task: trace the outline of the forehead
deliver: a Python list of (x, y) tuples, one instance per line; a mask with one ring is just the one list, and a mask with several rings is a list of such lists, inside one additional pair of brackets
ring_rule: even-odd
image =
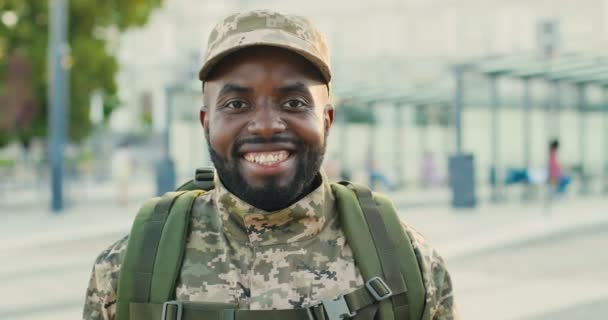
[(241, 81), (252, 81), (292, 79), (296, 79), (305, 82), (310, 82), (316, 84), (323, 84), (324, 80), (319, 70), (311, 63), (303, 57), (296, 53), (277, 47), (260, 46), (243, 49), (229, 55), (220, 61), (211, 71), (206, 82), (219, 82), (240, 80)]

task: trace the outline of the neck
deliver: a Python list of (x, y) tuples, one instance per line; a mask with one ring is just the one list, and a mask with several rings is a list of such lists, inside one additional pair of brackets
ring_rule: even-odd
[(297, 202), (316, 189), (322, 184), (322, 180), (323, 180), (320, 173), (317, 173), (317, 174), (310, 184), (306, 187), (305, 187), (301, 193), (290, 205)]
[(262, 204), (257, 205), (258, 208), (268, 212), (272, 212), (287, 208), (288, 207), (299, 201), (320, 186), (322, 182), (321, 174), (318, 172), (314, 179), (306, 187), (302, 189), (302, 191), (293, 201), (286, 205), (278, 205), (274, 203)]
[[(230, 185), (225, 183), (220, 177), (223, 186), (231, 193), (247, 203), (259, 209), (263, 210), (267, 212), (272, 212), (280, 210), (287, 208), (300, 200), (312, 192), (316, 189), (322, 184), (323, 180), (321, 173), (317, 171), (317, 173), (310, 183), (308, 185), (301, 189), (301, 191), (293, 200), (286, 204), (285, 202), (279, 203), (272, 201), (273, 197), (272, 196), (266, 197), (267, 196), (255, 198), (255, 199), (262, 200), (262, 198), (269, 201), (256, 201), (252, 198), (246, 195), (241, 194), (232, 189)], [(269, 194), (274, 192), (268, 191)]]

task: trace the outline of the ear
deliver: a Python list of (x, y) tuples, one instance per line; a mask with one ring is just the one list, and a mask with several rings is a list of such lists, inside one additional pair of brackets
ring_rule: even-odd
[(331, 127), (334, 121), (334, 106), (331, 104), (327, 104), (324, 111), (324, 120), (325, 130), (328, 131)]
[(203, 128), (207, 128), (208, 124), (207, 110), (208, 110), (206, 106), (202, 106), (200, 110), (199, 117), (200, 122)]

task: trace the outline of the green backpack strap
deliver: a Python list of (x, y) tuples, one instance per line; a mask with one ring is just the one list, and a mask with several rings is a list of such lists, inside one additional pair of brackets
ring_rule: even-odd
[[(130, 319), (130, 303), (161, 302), (173, 299), (176, 281), (180, 271), (187, 237), (191, 210), (195, 199), (205, 191), (199, 190), (190, 191), (170, 192), (159, 198), (155, 198), (147, 202), (140, 210), (134, 221), (118, 281), (117, 310), (117, 320), (124, 320)], [(155, 259), (161, 255), (164, 259)]]
[(387, 299), (380, 302), (378, 319), (421, 319), (424, 308), (425, 291), (419, 266), (410, 239), (402, 228), (396, 211), (390, 200), (373, 194), (367, 187), (346, 182), (339, 184), (332, 184), (345, 234), (353, 251), (354, 256), (364, 278), (368, 282), (379, 277), (384, 279), (393, 292), (391, 299)]
[(194, 179), (187, 182), (177, 188), (177, 191), (202, 190), (208, 191), (214, 188), (214, 179), (215, 171), (213, 167), (204, 167), (196, 169), (196, 170)]
[(396, 247), (396, 256), (399, 261), (400, 269), (408, 289), (407, 294), (410, 307), (410, 311), (411, 319), (423, 319), (423, 314), (425, 309), (426, 297), (426, 291), (420, 266), (410, 238), (403, 228), (403, 227), (393, 203), (390, 199), (381, 195), (375, 194), (374, 198), (381, 213), (389, 236), (393, 241)]

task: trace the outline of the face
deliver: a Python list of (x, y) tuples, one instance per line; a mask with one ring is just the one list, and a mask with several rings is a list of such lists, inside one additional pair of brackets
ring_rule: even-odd
[(327, 135), (333, 120), (333, 110), (329, 103), (328, 90), (318, 70), (301, 56), (286, 50), (269, 47), (254, 47), (240, 51), (225, 58), (215, 68), (205, 83), (204, 106), (201, 112), (201, 122), (204, 128), (212, 160), (224, 185), (233, 193), (254, 206), (267, 210), (277, 210), (288, 206), (304, 194), (317, 177), (324, 155)]

